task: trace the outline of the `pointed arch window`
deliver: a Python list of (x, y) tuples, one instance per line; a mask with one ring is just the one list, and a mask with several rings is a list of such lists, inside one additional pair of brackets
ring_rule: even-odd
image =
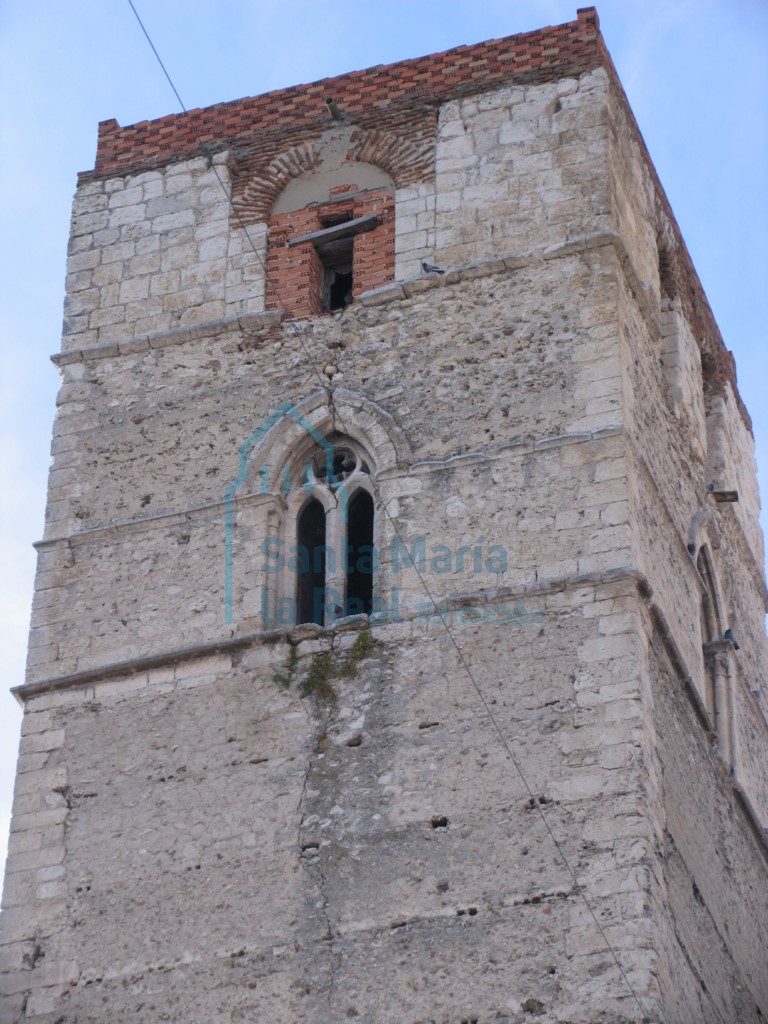
[(297, 543), (300, 554), (298, 562), (296, 604), (298, 622), (312, 622), (323, 624), (323, 608), (325, 597), (326, 546), (326, 514), (323, 505), (315, 498), (311, 498), (300, 513), (297, 523)]
[(718, 640), (720, 632), (713, 581), (708, 557), (705, 549), (700, 548), (696, 561), (696, 567), (704, 586), (701, 596), (700, 613), (700, 623), (702, 643), (705, 651), (704, 659), (706, 690), (704, 697), (706, 707), (710, 714), (714, 713), (716, 709), (716, 672), (713, 658), (707, 654), (708, 645)]
[(346, 610), (346, 614), (370, 613), (373, 599), (374, 505), (371, 495), (365, 490), (360, 489), (352, 497), (348, 504), (347, 529)]
[(375, 547), (375, 510), (369, 463), (361, 449), (347, 438), (336, 437), (326, 446), (320, 446), (311, 453), (304, 466), (300, 487), (306, 496), (296, 518), (296, 568), (295, 593), (296, 622), (326, 625), (334, 619), (361, 613), (369, 614), (373, 610), (376, 560)]

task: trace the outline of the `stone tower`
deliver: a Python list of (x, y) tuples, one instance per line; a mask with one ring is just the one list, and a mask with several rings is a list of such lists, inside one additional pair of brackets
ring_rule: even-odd
[(599, 32), (593, 7), (568, 24), (127, 127), (102, 122), (95, 169), (81, 175), (75, 199), (46, 532), (40, 550), (27, 681), (15, 691), (25, 710), (2, 918), (2, 1019), (9, 1024), (391, 1022), (756, 1024), (768, 1018), (768, 733), (760, 702), (765, 663), (763, 551), (749, 418), (738, 396), (735, 373)]

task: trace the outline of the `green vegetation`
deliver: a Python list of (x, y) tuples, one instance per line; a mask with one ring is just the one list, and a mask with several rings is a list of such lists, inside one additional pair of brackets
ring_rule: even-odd
[(331, 685), (330, 680), (333, 670), (332, 656), (330, 652), (326, 652), (314, 655), (309, 669), (300, 686), (300, 695), (304, 697), (312, 695), (325, 702), (335, 701), (335, 693)]
[[(314, 655), (309, 668), (300, 685), (299, 690), (301, 697), (313, 696), (325, 702), (335, 701), (336, 696), (330, 681), (334, 674), (341, 678), (354, 678), (357, 674), (358, 668), (363, 659), (370, 654), (377, 643), (368, 628), (359, 632), (353, 644), (339, 665), (334, 669), (334, 657), (331, 651)], [(296, 677), (299, 659), (298, 646), (292, 645), (284, 670), (273, 670), (272, 681), (286, 691)]]
[(298, 652), (297, 647), (292, 645), (290, 651), (285, 672), (281, 672), (277, 670), (273, 671), (272, 676), (272, 681), (282, 689), (288, 689), (292, 680), (298, 661)]
[(350, 649), (344, 662), (340, 669), (339, 674), (341, 677), (350, 678), (355, 676), (360, 663), (372, 650), (375, 647), (376, 643), (369, 629), (364, 629), (359, 632), (354, 643)]

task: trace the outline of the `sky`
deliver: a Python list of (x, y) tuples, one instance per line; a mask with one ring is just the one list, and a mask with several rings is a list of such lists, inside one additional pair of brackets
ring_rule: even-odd
[[(8, 688), (22, 682), (35, 562), (33, 544), (42, 534), (50, 439), (59, 376), (48, 357), (59, 349), (68, 224), (77, 171), (93, 168), (98, 121), (115, 117), (122, 126), (178, 111), (178, 104), (126, 0), (0, 0), (0, 315), (0, 641), (4, 655), (0, 675), (0, 863), (8, 828), (21, 712)], [(764, 339), (768, 273), (768, 5), (765, 0), (605, 0), (597, 5), (604, 36), (723, 335), (736, 358), (741, 393), (752, 415), (764, 504), (768, 481), (768, 357)], [(578, 0), (392, 0), (384, 4), (335, 0), (334, 4), (287, 0), (133, 0), (188, 109), (575, 19)]]

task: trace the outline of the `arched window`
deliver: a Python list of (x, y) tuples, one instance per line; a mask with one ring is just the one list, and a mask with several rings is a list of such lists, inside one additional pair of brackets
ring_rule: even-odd
[(312, 451), (294, 476), (302, 493), (310, 496), (301, 506), (296, 519), (295, 598), (296, 622), (326, 625), (333, 620), (349, 615), (372, 612), (376, 561), (375, 546), (375, 512), (368, 460), (360, 448), (347, 438), (336, 435)]
[(733, 755), (732, 722), (729, 658), (730, 642), (724, 639), (724, 629), (712, 567), (708, 550), (704, 545), (699, 551), (696, 560), (696, 566), (703, 585), (701, 597), (700, 615), (706, 690), (704, 696), (704, 703), (713, 723), (720, 755), (726, 763), (731, 764)]
[(326, 554), (326, 513), (320, 501), (312, 497), (306, 504), (298, 517), (297, 528), (297, 588), (296, 601), (298, 622), (314, 622), (322, 625), (325, 594)]
[(341, 166), (317, 169), (293, 179), (276, 200), (269, 219), (267, 268), (269, 280), (266, 297), (267, 309), (280, 309), (286, 317), (316, 315), (341, 311), (362, 293), (393, 280), (395, 264), (395, 187), (390, 175), (369, 163), (345, 163)]
[(348, 503), (347, 518), (347, 553), (345, 614), (371, 613), (373, 594), (373, 573), (375, 557), (374, 544), (374, 504), (371, 496), (366, 490), (358, 490)]

